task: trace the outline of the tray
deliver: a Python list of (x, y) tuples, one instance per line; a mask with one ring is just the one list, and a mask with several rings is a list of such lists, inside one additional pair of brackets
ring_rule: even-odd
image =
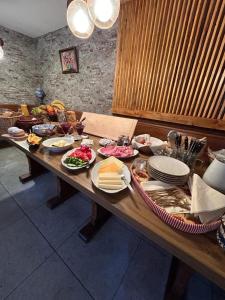
[(222, 221), (218, 221), (207, 224), (189, 224), (182, 221), (174, 217), (158, 205), (148, 196), (135, 177), (133, 173), (132, 166), (131, 169), (131, 173), (133, 182), (139, 193), (142, 197), (145, 202), (158, 217), (167, 224), (172, 227), (181, 231), (193, 234), (201, 234), (216, 230), (220, 225)]

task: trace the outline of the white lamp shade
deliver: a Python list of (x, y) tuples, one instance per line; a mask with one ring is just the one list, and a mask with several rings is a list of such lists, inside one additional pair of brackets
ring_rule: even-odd
[(67, 22), (70, 29), (73, 34), (78, 37), (81, 38), (85, 39), (90, 37), (94, 30), (94, 24), (90, 17), (89, 13), (88, 12), (87, 3), (83, 0), (73, 0), (69, 5), (67, 9)]
[(119, 15), (120, 7), (120, 0), (87, 0), (87, 2), (89, 13), (94, 23), (98, 28), (105, 29), (111, 28), (116, 21)]
[(0, 45), (0, 60), (2, 60), (4, 56), (4, 52), (2, 47)]

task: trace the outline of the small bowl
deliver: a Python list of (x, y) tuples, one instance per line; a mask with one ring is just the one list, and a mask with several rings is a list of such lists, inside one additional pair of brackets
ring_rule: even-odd
[(32, 128), (32, 126), (36, 125), (43, 124), (43, 119), (41, 118), (37, 118), (32, 116), (24, 117), (24, 116), (20, 118), (16, 121), (16, 123), (15, 127), (16, 126), (22, 129), (27, 132), (29, 132)]
[(38, 136), (43, 137), (51, 136), (55, 134), (55, 130), (54, 130), (56, 126), (51, 124), (39, 124), (41, 125), (36, 125), (32, 126), (32, 129), (33, 133), (37, 134)]
[[(133, 138), (132, 142), (132, 146), (136, 149), (140, 151), (140, 153), (147, 155), (154, 155), (155, 152), (162, 148), (164, 144), (162, 140), (159, 139), (154, 137), (150, 137), (149, 135), (143, 134), (138, 136), (137, 136)], [(148, 136), (149, 142), (149, 146), (147, 143), (146, 145), (138, 142), (141, 140), (146, 139), (146, 136)]]

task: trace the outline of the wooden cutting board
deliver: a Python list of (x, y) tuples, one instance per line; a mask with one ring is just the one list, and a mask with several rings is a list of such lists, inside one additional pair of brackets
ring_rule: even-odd
[(88, 134), (94, 135), (100, 137), (112, 139), (117, 141), (118, 137), (122, 135), (129, 136), (130, 140), (133, 137), (134, 133), (138, 120), (126, 118), (118, 117), (111, 116), (107, 115), (85, 112), (82, 114), (82, 118), (86, 117), (86, 118), (85, 122), (84, 120), (85, 128), (84, 132)]

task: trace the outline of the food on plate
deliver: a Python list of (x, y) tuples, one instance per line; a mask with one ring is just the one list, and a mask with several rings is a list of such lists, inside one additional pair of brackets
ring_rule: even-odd
[(145, 134), (138, 136), (134, 138), (137, 143), (144, 145), (151, 145), (151, 143), (150, 138), (151, 138), (149, 134)]
[(115, 141), (111, 140), (111, 139), (104, 138), (99, 140), (99, 144), (104, 147), (108, 145), (115, 145), (116, 144)]
[(79, 158), (71, 157), (67, 157), (65, 161), (64, 162), (68, 165), (66, 166), (73, 167), (82, 167), (86, 165), (87, 165), (87, 161), (85, 161)]
[(81, 143), (81, 145), (85, 145), (90, 147), (94, 145), (94, 141), (90, 139), (83, 139)]
[(27, 142), (31, 145), (40, 145), (40, 144), (42, 140), (42, 138), (37, 136), (36, 134), (32, 133), (33, 134), (29, 134), (27, 138)]
[(91, 150), (89, 147), (85, 146), (80, 146), (82, 147), (77, 148), (71, 153), (69, 155), (64, 162), (66, 164), (70, 167), (81, 167), (87, 165), (88, 162), (92, 159), (92, 155)]
[(120, 158), (126, 158), (130, 157), (134, 155), (134, 151), (132, 147), (130, 146), (107, 146), (99, 149), (99, 152), (104, 155), (107, 156), (112, 156)]
[(69, 145), (70, 144), (66, 141), (64, 140), (60, 140), (58, 141), (53, 143), (52, 146), (53, 147), (60, 147), (58, 148), (64, 147)]
[(124, 181), (122, 180), (122, 176), (123, 168), (124, 164), (120, 161), (114, 157), (109, 157), (109, 158), (103, 161), (100, 166), (98, 172), (98, 176), (97, 183), (99, 188), (111, 190), (118, 190), (124, 187)]
[(16, 137), (24, 136), (25, 135), (25, 131), (24, 130), (17, 127), (10, 127), (9, 129), (8, 127), (8, 132), (11, 136)]
[(26, 139), (27, 135), (24, 130), (17, 127), (12, 127), (8, 128), (8, 134), (3, 135), (14, 140), (17, 140), (18, 141)]

